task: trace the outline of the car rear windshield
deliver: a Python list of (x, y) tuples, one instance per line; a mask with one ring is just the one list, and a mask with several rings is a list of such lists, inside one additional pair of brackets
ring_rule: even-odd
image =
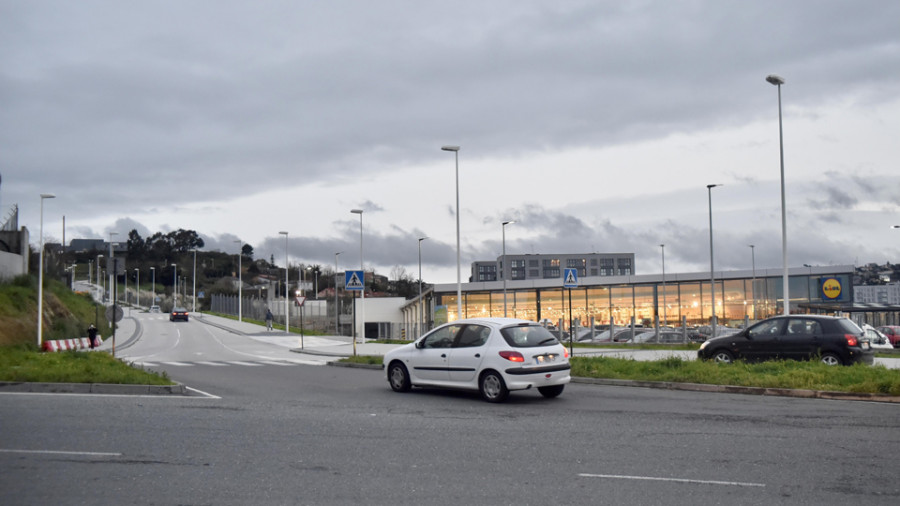
[(862, 329), (858, 326), (852, 321), (846, 318), (842, 318), (837, 320), (838, 327), (844, 332), (856, 335), (863, 333)]
[(542, 326), (538, 325), (520, 325), (506, 327), (501, 329), (501, 334), (508, 345), (513, 347), (524, 348), (547, 346), (557, 344), (559, 342), (555, 336)]

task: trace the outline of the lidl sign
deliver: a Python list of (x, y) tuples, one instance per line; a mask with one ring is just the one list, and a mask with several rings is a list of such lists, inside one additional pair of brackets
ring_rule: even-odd
[(834, 300), (840, 298), (842, 293), (842, 285), (839, 279), (832, 277), (822, 279), (820, 287), (823, 299)]

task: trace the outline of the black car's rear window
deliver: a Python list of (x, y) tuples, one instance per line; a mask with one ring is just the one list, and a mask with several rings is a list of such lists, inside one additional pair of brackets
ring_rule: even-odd
[(507, 344), (513, 347), (524, 348), (546, 346), (558, 344), (557, 338), (546, 329), (539, 325), (520, 325), (502, 328), (500, 332)]
[(842, 318), (835, 321), (841, 332), (857, 335), (863, 333), (862, 329), (858, 326), (852, 321), (846, 318)]

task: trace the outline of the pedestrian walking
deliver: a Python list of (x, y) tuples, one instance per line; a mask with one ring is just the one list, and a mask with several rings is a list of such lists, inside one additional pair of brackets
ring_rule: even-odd
[(266, 321), (267, 330), (272, 331), (273, 315), (270, 309), (267, 309), (267, 312), (265, 317)]
[(88, 333), (89, 343), (90, 349), (94, 349), (96, 345), (96, 341), (97, 331), (96, 327), (91, 323), (87, 331)]

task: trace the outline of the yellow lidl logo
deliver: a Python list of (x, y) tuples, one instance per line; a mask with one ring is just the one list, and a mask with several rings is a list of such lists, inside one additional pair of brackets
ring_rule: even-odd
[(841, 296), (842, 288), (841, 284), (838, 279), (834, 278), (828, 278), (823, 280), (821, 287), (822, 292), (824, 297), (828, 299), (836, 299)]

